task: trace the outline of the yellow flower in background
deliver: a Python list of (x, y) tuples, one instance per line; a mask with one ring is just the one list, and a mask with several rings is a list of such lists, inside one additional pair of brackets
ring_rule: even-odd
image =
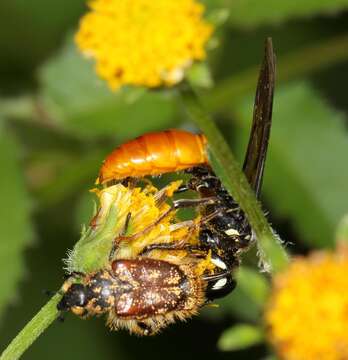
[(275, 276), (271, 299), (268, 305), (265, 317), (270, 341), (281, 359), (292, 360), (341, 360), (348, 359), (348, 249), (343, 247), (334, 253), (326, 252), (316, 252), (306, 258), (296, 258), (285, 272)]
[(212, 32), (212, 27), (201, 18), (205, 7), (194, 0), (94, 0), (89, 3), (90, 11), (81, 20), (79, 30), (76, 35), (76, 42), (81, 51), (96, 60), (96, 70), (99, 76), (106, 80), (113, 90), (123, 85), (132, 85), (152, 87), (157, 87), (163, 85), (169, 86), (178, 83), (183, 79), (185, 70), (196, 60), (203, 60), (206, 54), (204, 47)]

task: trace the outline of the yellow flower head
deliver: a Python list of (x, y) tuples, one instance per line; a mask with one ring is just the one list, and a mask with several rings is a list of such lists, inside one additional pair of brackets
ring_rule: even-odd
[(194, 0), (92, 0), (89, 5), (91, 10), (81, 19), (80, 28), (76, 35), (76, 41), (79, 48), (87, 55), (96, 60), (96, 69), (99, 76), (106, 80), (112, 89), (116, 89), (122, 85), (134, 85), (152, 87), (164, 85), (170, 86), (182, 80), (185, 70), (195, 60), (202, 60), (206, 56), (204, 47), (212, 32), (212, 26), (202, 20), (203, 6)]
[[(99, 204), (97, 212), (83, 232), (80, 241), (78, 241), (66, 260), (66, 267), (69, 273), (76, 272), (90, 273), (108, 267), (111, 260), (123, 258), (128, 259), (136, 259), (148, 245), (166, 243), (186, 245), (198, 245), (199, 217), (190, 221), (181, 222), (176, 218), (176, 214), (165, 200), (172, 197), (182, 182), (181, 180), (172, 182), (160, 190), (149, 184), (143, 188), (138, 187), (132, 188), (126, 187), (121, 184), (117, 184), (100, 190), (96, 189), (92, 190), (98, 196)], [(215, 267), (211, 260), (210, 252), (199, 258), (192, 255), (186, 250), (181, 249), (169, 251), (153, 250), (145, 256), (174, 263), (188, 262), (194, 264), (194, 270), (197, 276), (214, 273)], [(116, 240), (117, 248), (112, 259), (109, 258), (111, 248)], [(128, 228), (124, 234), (126, 223)]]
[(274, 286), (272, 296), (265, 315), (266, 323), (269, 328), (269, 337), (281, 359), (292, 360), (341, 360), (348, 359), (348, 248), (340, 248), (336, 253), (322, 252), (316, 252), (306, 258), (296, 258), (285, 272), (276, 276), (274, 280)]

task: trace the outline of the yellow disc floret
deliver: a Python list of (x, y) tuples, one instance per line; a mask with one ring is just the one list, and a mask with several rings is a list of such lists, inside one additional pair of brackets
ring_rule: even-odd
[(281, 359), (292, 360), (339, 360), (348, 359), (348, 248), (340, 248), (336, 253), (322, 252), (313, 253), (308, 258), (296, 258), (285, 272), (276, 276), (274, 280), (274, 286), (271, 300), (268, 305), (265, 317), (268, 327), (270, 340)]
[(185, 69), (191, 65), (193, 61), (204, 59), (206, 54), (204, 47), (212, 32), (212, 26), (202, 20), (203, 5), (193, 0), (92, 0), (89, 5), (91, 10), (81, 19), (80, 28), (76, 35), (76, 41), (79, 48), (87, 55), (96, 60), (96, 69), (99, 76), (106, 80), (113, 90), (123, 85), (137, 85), (151, 87), (165, 85), (169, 86), (177, 83), (183, 79)]

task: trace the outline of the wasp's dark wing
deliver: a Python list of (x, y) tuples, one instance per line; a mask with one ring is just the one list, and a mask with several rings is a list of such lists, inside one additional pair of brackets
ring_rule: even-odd
[(259, 196), (262, 183), (262, 179), (271, 127), (272, 115), (273, 97), (275, 78), (275, 55), (273, 51), (272, 38), (267, 38), (265, 46), (265, 53), (259, 76), (255, 99), (254, 108), (253, 119), (249, 142), (243, 166), (243, 170), (251, 186), (254, 190), (257, 197)]

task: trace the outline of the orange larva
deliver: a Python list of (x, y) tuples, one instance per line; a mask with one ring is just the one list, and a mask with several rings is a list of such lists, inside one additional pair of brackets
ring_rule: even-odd
[(170, 172), (175, 172), (203, 164), (208, 162), (206, 150), (206, 139), (204, 135), (200, 134), (195, 134), (181, 130), (172, 129), (165, 131), (145, 134), (135, 139), (121, 145), (112, 152), (105, 160), (102, 166), (99, 174), (98, 183), (102, 184), (111, 180), (119, 180), (128, 177), (142, 177), (148, 175), (152, 176)]

